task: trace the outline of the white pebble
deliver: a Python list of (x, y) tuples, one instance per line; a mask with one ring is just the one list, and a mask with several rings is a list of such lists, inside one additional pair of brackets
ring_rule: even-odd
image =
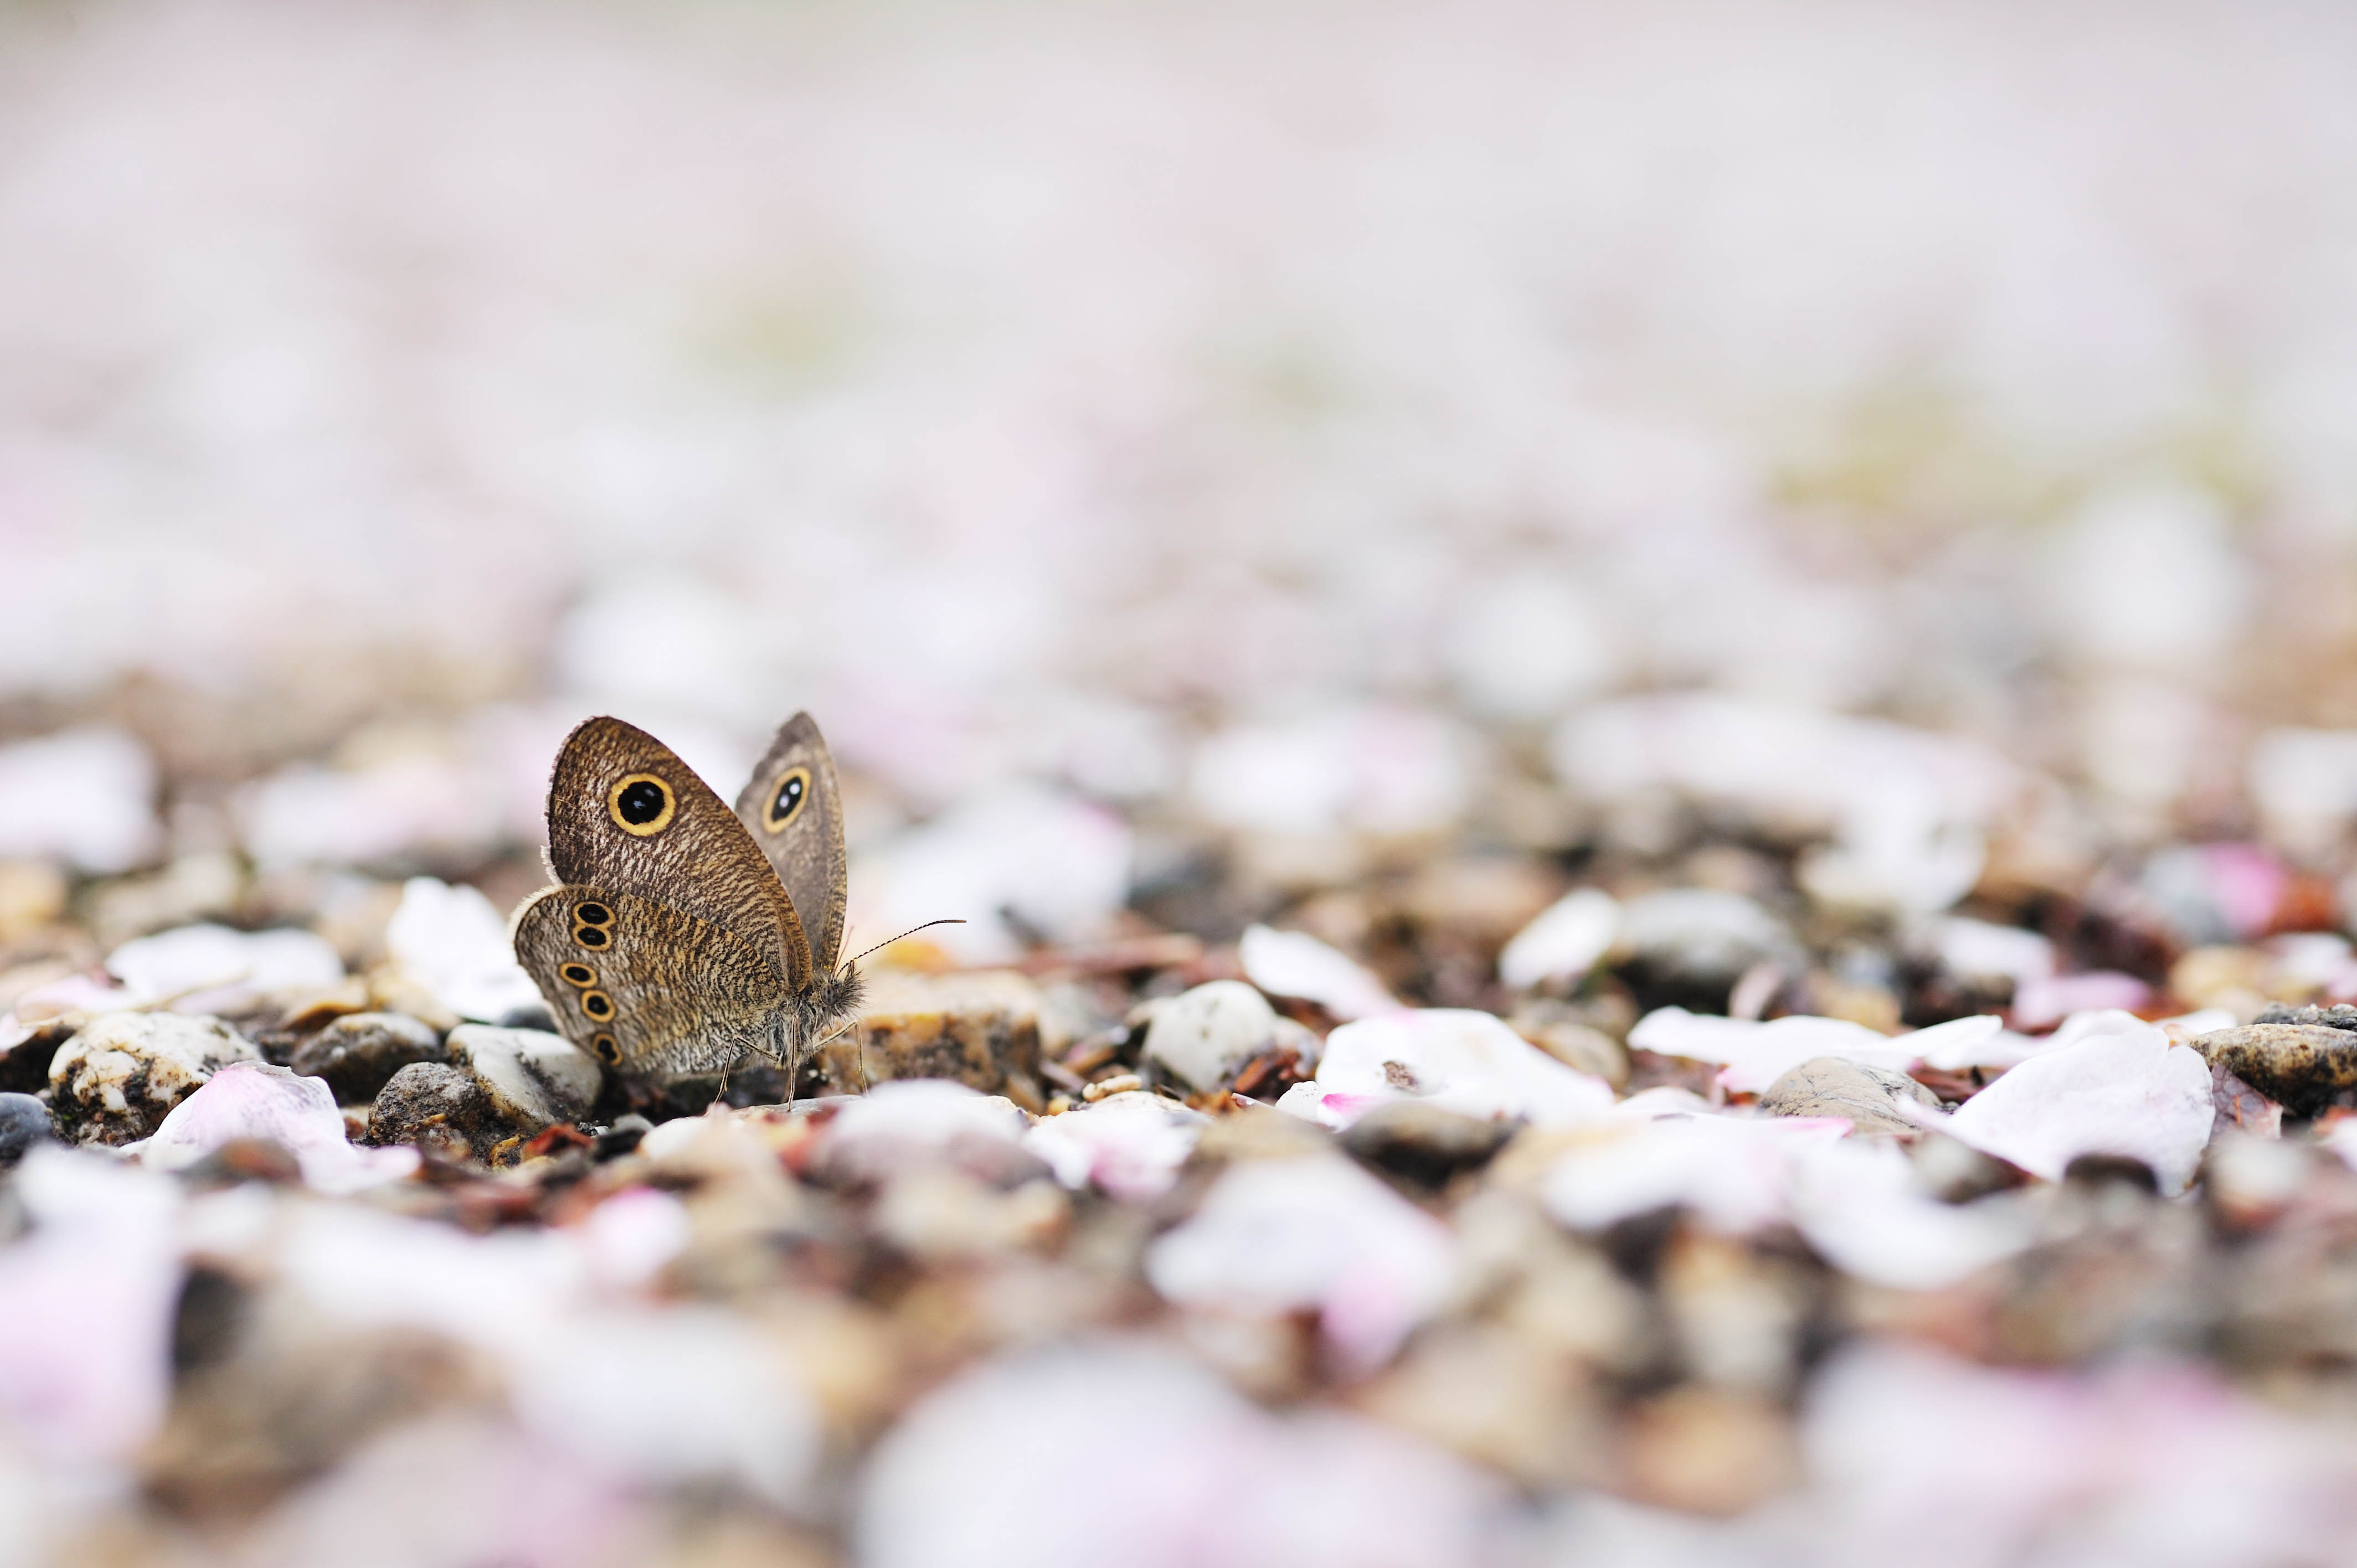
[(1600, 889), (1581, 887), (1565, 896), (1537, 916), (1506, 945), (1499, 960), (1500, 977), (1509, 988), (1525, 989), (1551, 979), (1582, 977), (1610, 950), (1620, 932), (1621, 915), (1620, 902)]
[(1278, 1017), (1265, 997), (1251, 986), (1237, 981), (1211, 981), (1161, 1004), (1155, 1011), (1144, 1048), (1144, 1056), (1194, 1090), (1211, 1090), (1229, 1080), (1254, 1058), (1268, 1048), (1278, 1034)]
[(602, 1086), (602, 1073), (595, 1060), (558, 1035), (540, 1030), (468, 1025), (452, 1030), (446, 1043), (452, 1064), (470, 1070), (490, 1094), (503, 1117), (521, 1127), (536, 1130), (553, 1122), (576, 1121), (588, 1111)]

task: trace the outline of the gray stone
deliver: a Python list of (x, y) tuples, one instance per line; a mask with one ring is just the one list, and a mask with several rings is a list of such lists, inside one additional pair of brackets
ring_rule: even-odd
[(447, 1060), (447, 1055), (434, 1028), (419, 1020), (399, 1013), (369, 1012), (346, 1015), (328, 1024), (296, 1050), (290, 1064), (296, 1073), (325, 1079), (341, 1105), (371, 1103), (396, 1071), (414, 1062)]
[(52, 1108), (62, 1133), (78, 1143), (125, 1144), (151, 1135), (174, 1106), (229, 1062), (261, 1060), (256, 1047), (217, 1018), (161, 1012), (122, 1012), (97, 1015), (58, 1049), (49, 1068)]
[(403, 1068), (391, 1078), (376, 1099), (371, 1113), (368, 1142), (381, 1145), (414, 1144), (488, 1162), (500, 1144), (522, 1136), (523, 1132), (500, 1114), (490, 1095), (471, 1071), (444, 1063), (420, 1061)]
[(553, 1032), (556, 1030), (556, 1020), (545, 1003), (534, 1002), (510, 1008), (496, 1021), (500, 1026)]
[(2191, 1044), (2214, 1069), (2222, 1069), (2298, 1117), (2312, 1117), (2333, 1105), (2344, 1092), (2357, 1087), (2357, 1033), (2321, 1024), (2260, 1024), (2212, 1032), (2196, 1038)]
[(1161, 1004), (1154, 1012), (1144, 1048), (1144, 1057), (1176, 1079), (1197, 1090), (1210, 1090), (1232, 1080), (1246, 1064), (1279, 1040), (1279, 1018), (1265, 998), (1254, 987), (1236, 981), (1214, 981), (1195, 987)]
[(1382, 1103), (1367, 1111), (1340, 1135), (1343, 1147), (1361, 1159), (1396, 1174), (1437, 1185), (1459, 1171), (1484, 1164), (1519, 1130), (1520, 1123), (1472, 1117), (1417, 1101), (1408, 1100)]
[(2347, 1031), (2357, 1031), (2357, 1005), (2339, 1004), (2329, 1006), (2307, 1005), (2295, 1007), (2284, 1003), (2267, 1003), (2251, 1022), (2259, 1025), (2288, 1024), (2328, 1026)]
[(19, 1093), (0, 1093), (0, 1167), (15, 1165), (33, 1144), (54, 1137), (48, 1109), (35, 1096)]
[(490, 1096), (499, 1115), (523, 1132), (535, 1132), (554, 1122), (576, 1121), (596, 1102), (603, 1077), (596, 1061), (559, 1036), (543, 1031), (468, 1024), (453, 1030), (446, 1042), (450, 1062), (469, 1071)]
[(1909, 1100), (1935, 1112), (1942, 1109), (1936, 1095), (1905, 1073), (1825, 1056), (1804, 1062), (1781, 1075), (1760, 1099), (1760, 1109), (1771, 1115), (1801, 1117), (1841, 1117), (1850, 1120), (1854, 1135), (1913, 1137), (1922, 1130), (1898, 1112), (1897, 1101)]

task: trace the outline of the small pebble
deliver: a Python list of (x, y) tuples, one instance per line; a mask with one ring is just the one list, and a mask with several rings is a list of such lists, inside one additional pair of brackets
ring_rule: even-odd
[(1153, 1015), (1145, 1047), (1145, 1058), (1190, 1089), (1204, 1090), (1221, 1087), (1266, 1047), (1278, 1034), (1278, 1015), (1256, 989), (1237, 981), (1215, 981), (1195, 987), (1162, 1004)]
[(370, 1114), (369, 1142), (384, 1146), (410, 1144), (430, 1145), (487, 1161), (499, 1144), (517, 1134), (517, 1129), (500, 1114), (491, 1096), (471, 1072), (445, 1063), (418, 1061), (397, 1070), (380, 1093)]
[(0, 1092), (0, 1166), (14, 1166), (34, 1144), (54, 1138), (48, 1110), (38, 1099), (28, 1094)]
[(2205, 1034), (2191, 1043), (2205, 1059), (2281, 1105), (2294, 1117), (2313, 1117), (2331, 1106), (2343, 1092), (2357, 1087), (2357, 1033), (2324, 1023), (2264, 1023)]
[(557, 1027), (554, 1015), (544, 1003), (529, 1003), (511, 1008), (496, 1021), (500, 1027), (529, 1029), (554, 1033)]
[(609, 1126), (596, 1135), (594, 1157), (600, 1161), (619, 1157), (635, 1150), (654, 1125), (644, 1116), (633, 1112), (621, 1115)]
[(2321, 1026), (2347, 1031), (2357, 1031), (2357, 1005), (2341, 1004), (2327, 1007), (2310, 1005), (2296, 1007), (2281, 1003), (2270, 1003), (2260, 1011), (2253, 1021), (2255, 1025), (2280, 1025)]
[(1812, 1058), (1781, 1075), (1761, 1098), (1760, 1109), (1771, 1115), (1797, 1117), (1840, 1117), (1851, 1122), (1854, 1135), (1912, 1138), (1921, 1130), (1896, 1109), (1896, 1101), (1910, 1101), (1937, 1113), (1943, 1109), (1937, 1096), (1909, 1075), (1892, 1069), (1832, 1057)]
[(1084, 1101), (1094, 1102), (1112, 1095), (1142, 1090), (1145, 1081), (1135, 1073), (1117, 1075), (1085, 1086), (1081, 1094)]
[(1458, 1172), (1485, 1164), (1514, 1135), (1521, 1123), (1470, 1116), (1410, 1099), (1377, 1105), (1342, 1132), (1340, 1142), (1348, 1151), (1379, 1168), (1437, 1187)]
[(53, 1110), (61, 1130), (79, 1143), (125, 1144), (152, 1134), (175, 1105), (230, 1062), (260, 1060), (256, 1047), (217, 1018), (174, 1014), (123, 1012), (98, 1015), (58, 1049), (48, 1069)]
[(577, 1120), (597, 1099), (603, 1077), (595, 1060), (559, 1036), (543, 1031), (471, 1025), (453, 1029), (447, 1043), (450, 1062), (470, 1071), (490, 1098), (495, 1112), (515, 1131), (533, 1133), (554, 1122)]
[(289, 1066), (299, 1075), (325, 1079), (341, 1104), (370, 1103), (395, 1072), (411, 1062), (446, 1060), (446, 1052), (435, 1030), (421, 1021), (397, 1013), (368, 1012), (347, 1015), (328, 1024), (296, 1051)]
[(28, 1036), (0, 1055), (0, 1091), (37, 1093), (48, 1086), (48, 1070), (59, 1047), (76, 1032), (77, 1021), (70, 1018), (52, 1018), (32, 1026)]

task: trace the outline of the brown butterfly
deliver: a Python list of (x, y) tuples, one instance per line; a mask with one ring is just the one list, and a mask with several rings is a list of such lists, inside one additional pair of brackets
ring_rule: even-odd
[(550, 869), (560, 884), (533, 896), (516, 912), (512, 945), (567, 1038), (623, 1076), (657, 1082), (725, 1072), (750, 1058), (769, 1058), (796, 1075), (807, 1055), (857, 1008), (863, 987), (854, 964), (837, 964), (845, 927), (846, 849), (833, 759), (814, 721), (800, 713), (782, 726), (731, 811), (673, 752), (642, 731), (612, 717), (591, 718), (571, 732), (554, 762), (547, 803)]

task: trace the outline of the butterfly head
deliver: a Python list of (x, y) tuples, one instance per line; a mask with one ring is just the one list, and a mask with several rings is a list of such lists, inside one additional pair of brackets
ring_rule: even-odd
[(811, 1010), (816, 1016), (829, 1022), (848, 1017), (856, 1014), (865, 996), (865, 982), (856, 971), (856, 961), (847, 961), (835, 971), (819, 979), (813, 991)]

